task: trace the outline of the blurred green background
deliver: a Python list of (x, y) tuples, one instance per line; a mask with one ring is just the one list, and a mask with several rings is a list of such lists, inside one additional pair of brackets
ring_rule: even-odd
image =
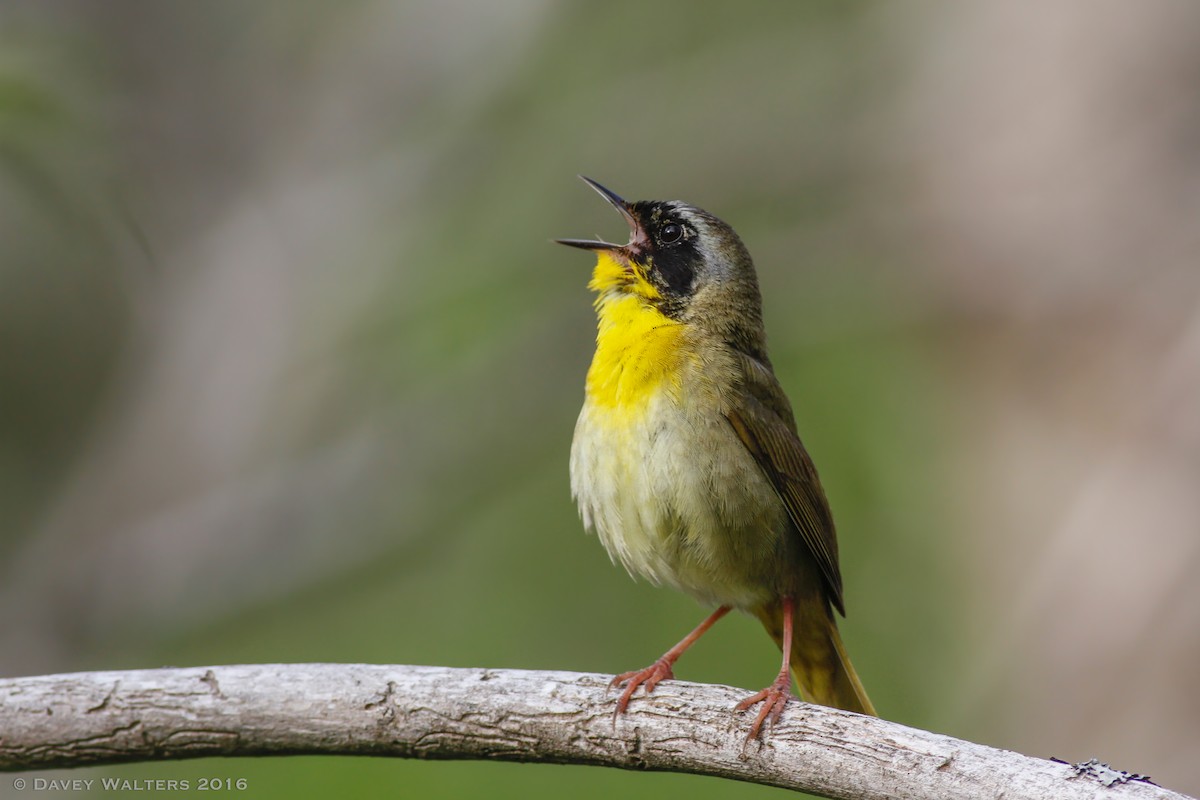
[[(0, 7), (0, 674), (248, 662), (333, 661), (618, 671), (644, 666), (706, 613), (684, 596), (631, 581), (581, 529), (569, 492), (566, 461), (594, 331), (586, 256), (548, 243), (554, 236), (622, 235), (622, 222), (573, 176), (586, 173), (632, 199), (687, 199), (736, 227), (758, 262), (773, 358), (838, 517), (849, 616), (841, 627), (861, 676), (884, 717), (1038, 755), (1101, 759), (1174, 788), (1200, 792), (1200, 672), (1200, 427), (1199, 125), (1200, 10), (1185, 2), (750, 2), (177, 2), (10, 0)], [(151, 777), (247, 777), (254, 797), (612, 797), (783, 797), (780, 791), (701, 778), (550, 766), (294, 758), (147, 765), (72, 773)], [(739, 617), (720, 625), (679, 664), (679, 677), (758, 689), (774, 675), (778, 654), (756, 623)]]

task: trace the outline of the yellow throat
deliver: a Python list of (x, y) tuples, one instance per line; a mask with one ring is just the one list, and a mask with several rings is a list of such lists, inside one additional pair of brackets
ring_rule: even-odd
[(586, 390), (589, 401), (605, 408), (636, 414), (657, 391), (679, 392), (681, 385), (679, 370), (686, 357), (681, 347), (685, 328), (683, 324), (665, 316), (650, 301), (660, 298), (659, 290), (647, 281), (639, 266), (627, 267), (613, 258), (608, 252), (600, 252), (589, 288), (599, 293), (595, 303), (598, 316), (597, 348), (587, 376)]

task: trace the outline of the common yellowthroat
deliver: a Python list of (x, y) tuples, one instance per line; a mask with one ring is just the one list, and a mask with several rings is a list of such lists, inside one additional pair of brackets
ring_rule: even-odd
[(707, 212), (677, 200), (628, 202), (596, 182), (582, 178), (624, 216), (632, 234), (625, 245), (596, 240), (558, 239), (559, 243), (596, 252), (597, 261), (589, 288), (597, 294), (598, 332), (594, 357), (586, 377), (586, 398), (576, 426), (570, 460), (571, 484), (585, 527), (597, 533), (607, 552), (633, 575), (674, 587), (717, 610), (649, 667), (616, 676), (612, 685), (624, 687), (615, 712), (623, 714), (639, 685), (649, 694), (661, 680), (673, 678), (673, 663), (710, 627), (734, 607), (756, 616), (783, 651), (782, 668), (774, 683), (735, 706), (740, 712), (762, 703), (747, 738), (757, 738), (765, 722), (776, 723), (791, 695), (790, 667), (805, 700), (866, 714), (876, 714), (844, 649), (833, 612), (845, 612), (834, 524), (817, 472), (797, 433), (791, 407), (772, 370), (766, 351), (760, 294), (752, 258), (733, 228)]

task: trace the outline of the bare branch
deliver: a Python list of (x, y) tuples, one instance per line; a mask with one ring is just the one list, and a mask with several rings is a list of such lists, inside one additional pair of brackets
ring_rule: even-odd
[(764, 744), (744, 742), (748, 721), (729, 710), (746, 693), (727, 687), (667, 681), (649, 698), (637, 697), (626, 715), (614, 723), (606, 676), (573, 673), (376, 665), (294, 664), (230, 666), (66, 674), (0, 680), (0, 769), (10, 771), (198, 757), (297, 754), (371, 755), (434, 759), (477, 759), (584, 764), (713, 775), (855, 800), (1022, 798), (1182, 799), (1182, 795), (1137, 780), (1107, 787), (1063, 764), (1037, 759), (875, 719), (803, 703), (792, 704)]

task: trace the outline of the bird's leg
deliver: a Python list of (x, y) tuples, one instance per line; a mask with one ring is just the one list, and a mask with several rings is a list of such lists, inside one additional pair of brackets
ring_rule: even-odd
[(616, 687), (627, 684), (618, 700), (614, 718), (624, 712), (638, 686), (644, 686), (647, 694), (651, 693), (657, 684), (663, 679), (673, 679), (673, 665), (683, 653), (703, 635), (709, 628), (730, 611), (730, 606), (722, 606), (715, 611), (679, 642), (651, 665), (643, 669), (619, 674), (610, 682), (610, 687)]
[(782, 665), (780, 673), (771, 685), (739, 702), (735, 707), (735, 711), (744, 711), (761, 702), (763, 705), (753, 723), (746, 741), (757, 739), (765, 722), (769, 720), (772, 726), (777, 722), (791, 696), (791, 685), (790, 662), (793, 627), (793, 597), (787, 596), (782, 599), (783, 620)]

